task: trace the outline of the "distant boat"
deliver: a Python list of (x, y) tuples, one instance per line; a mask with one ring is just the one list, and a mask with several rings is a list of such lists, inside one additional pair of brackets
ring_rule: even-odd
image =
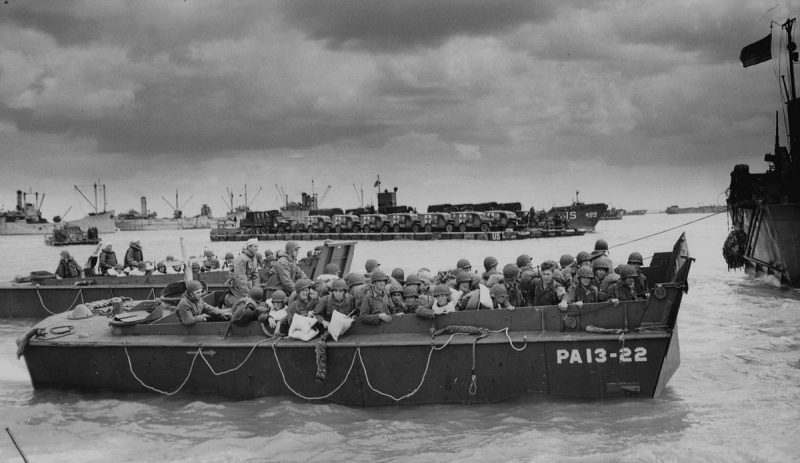
[(626, 210), (625, 215), (644, 215), (648, 212), (647, 211), (646, 209), (641, 209), (637, 210), (627, 211)]
[(146, 196), (141, 196), (141, 212), (132, 210), (127, 213), (119, 214), (114, 221), (117, 228), (122, 231), (147, 231), (168, 230), (191, 229), (208, 229), (212, 228), (212, 222), (216, 226), (218, 222), (210, 217), (210, 208), (205, 204), (200, 210), (208, 215), (200, 215), (193, 217), (184, 217), (182, 210), (188, 200), (181, 206), (179, 202), (177, 189), (174, 206), (164, 199), (165, 202), (173, 208), (173, 217), (169, 218), (161, 218), (157, 217), (156, 213), (148, 211)]
[(724, 205), (707, 205), (695, 207), (686, 207), (682, 208), (675, 205), (673, 205), (668, 207), (665, 211), (668, 214), (677, 214), (700, 213), (715, 213), (724, 212), (728, 207)]
[(569, 228), (579, 229), (587, 231), (594, 231), (597, 224), (608, 208), (607, 203), (584, 203), (579, 201), (579, 192), (576, 192), (576, 198), (570, 206), (561, 206), (551, 208), (547, 213), (548, 215), (561, 214), (563, 221), (567, 223)]
[(606, 210), (606, 211), (600, 218), (600, 220), (620, 220), (628, 213), (623, 209), (611, 208)]
[(53, 246), (78, 245), (95, 245), (101, 242), (97, 228), (91, 227), (85, 233), (79, 226), (69, 225), (65, 225), (61, 227), (55, 227), (52, 234), (45, 238), (45, 244)]
[[(67, 221), (63, 221), (57, 216), (50, 222), (42, 216), (41, 208), (45, 195), (31, 192), (26, 193), (18, 189), (16, 193), (17, 203), (14, 210), (0, 211), (0, 235), (48, 235), (53, 233), (55, 227), (53, 222), (78, 227), (84, 230), (94, 227), (101, 233), (112, 233), (116, 230), (113, 220), (113, 211), (95, 213), (91, 213), (79, 219)], [(35, 198), (33, 203), (28, 201), (31, 195)]]

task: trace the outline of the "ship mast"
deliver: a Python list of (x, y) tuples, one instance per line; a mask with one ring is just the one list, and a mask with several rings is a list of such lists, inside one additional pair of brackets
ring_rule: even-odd
[(789, 68), (791, 92), (791, 101), (797, 100), (794, 72), (794, 63), (798, 58), (798, 53), (796, 50), (797, 46), (792, 39), (792, 28), (796, 18), (788, 19), (783, 26), (787, 32), (787, 49), (789, 52)]

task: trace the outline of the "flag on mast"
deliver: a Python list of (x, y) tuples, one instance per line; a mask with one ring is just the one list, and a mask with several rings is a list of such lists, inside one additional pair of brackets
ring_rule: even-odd
[(772, 41), (771, 32), (766, 37), (743, 48), (740, 54), (740, 59), (744, 68), (751, 66), (770, 60), (771, 60), (771, 45)]

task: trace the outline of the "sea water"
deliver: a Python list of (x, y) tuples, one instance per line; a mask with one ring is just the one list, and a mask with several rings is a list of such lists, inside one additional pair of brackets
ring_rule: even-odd
[[(375, 257), (387, 272), (398, 266), (408, 274), (424, 267), (434, 271), (452, 267), (463, 256), (479, 269), (485, 256), (495, 256), (503, 266), (525, 252), (537, 262), (592, 249), (595, 239), (607, 239), (614, 263), (623, 262), (633, 250), (650, 257), (654, 252), (670, 251), (680, 232), (686, 231), (690, 253), (696, 258), (679, 316), (681, 364), (662, 396), (652, 399), (580, 401), (530, 395), (497, 404), (412, 406), (360, 408), (324, 403), (309, 403), (287, 396), (238, 401), (209, 396), (102, 393), (33, 389), (23, 360), (16, 360), (15, 338), (34, 324), (34, 320), (0, 320), (0, 416), (4, 428), (10, 428), (31, 462), (179, 461), (192, 462), (321, 461), (721, 461), (799, 461), (800, 448), (800, 295), (797, 290), (782, 291), (768, 280), (751, 278), (738, 271), (728, 271), (720, 251), (729, 226), (725, 216), (654, 214), (598, 223), (597, 232), (580, 237), (504, 241), (358, 242), (352, 270), (363, 270), (364, 261)], [(220, 256), (241, 251), (243, 242), (210, 242), (208, 230), (120, 232), (103, 236), (104, 242), (113, 244), (120, 262), (130, 241), (141, 240), (146, 259), (160, 260), (169, 255), (181, 258), (181, 236), (187, 255), (201, 255), (206, 247)], [(30, 236), (0, 237), (0, 281), (35, 270), (55, 270), (61, 249), (44, 246), (42, 237)], [(0, 461), (23, 461), (6, 434), (0, 436)], [(81, 265), (94, 249), (93, 245), (68, 248)], [(261, 242), (261, 250), (282, 248), (283, 242)], [(303, 254), (320, 242), (301, 242)], [(669, 231), (627, 244), (617, 245), (675, 227)]]

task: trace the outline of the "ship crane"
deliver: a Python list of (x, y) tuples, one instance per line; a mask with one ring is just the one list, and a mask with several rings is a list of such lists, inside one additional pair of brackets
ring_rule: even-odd
[(328, 185), (318, 202), (318, 205), (321, 205), (324, 201), (331, 188), (331, 185)]
[(170, 206), (173, 210), (173, 214), (174, 218), (182, 218), (182, 210), (188, 203), (193, 197), (193, 195), (188, 198), (181, 206), (179, 200), (179, 194), (176, 188), (175, 207), (163, 196), (161, 196), (162, 200)]

